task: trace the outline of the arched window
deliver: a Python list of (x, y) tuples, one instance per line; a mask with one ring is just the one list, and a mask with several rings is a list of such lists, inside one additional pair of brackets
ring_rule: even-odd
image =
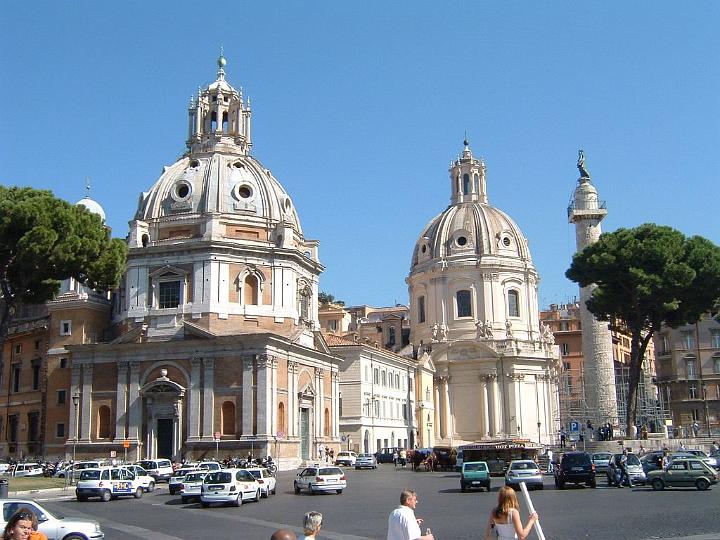
[(464, 174), (463, 177), (463, 193), (464, 195), (468, 195), (470, 191), (470, 178), (469, 174)]
[(389, 334), (388, 345), (391, 346), (395, 345), (396, 336), (395, 327), (391, 326), (390, 328), (389, 326)]
[(256, 276), (252, 275), (245, 276), (243, 283), (243, 301), (245, 305), (258, 305), (258, 280)]
[(519, 296), (518, 291), (514, 290), (510, 290), (507, 294), (508, 300), (508, 315), (512, 317), (519, 317)]
[(329, 437), (331, 434), (331, 429), (330, 412), (328, 408), (326, 408), (324, 412), (324, 436)]
[(228, 131), (228, 114), (227, 112), (223, 112), (222, 121), (222, 131), (225, 133), (229, 132)]
[(211, 114), (211, 123), (210, 128), (213, 132), (217, 130), (217, 123), (218, 125), (217, 118), (217, 114), (214, 110)]
[(425, 296), (422, 296), (418, 297), (418, 322), (420, 323), (424, 323), (426, 319), (425, 310)]
[(374, 384), (379, 384), (380, 380), (379, 379), (379, 372), (378, 368), (375, 368), (374, 371)]
[(399, 389), (400, 387), (400, 378), (399, 374), (395, 374), (395, 388)]
[(460, 290), (456, 292), (457, 317), (471, 317), (472, 315), (471, 290)]
[(230, 401), (226, 401), (222, 403), (221, 412), (221, 426), (222, 428), (221, 433), (224, 435), (231, 435), (236, 433), (235, 424), (235, 404)]
[(474, 176), (474, 183), (475, 191), (478, 195), (480, 193), (479, 182), (479, 177), (477, 173), (475, 173)]
[(286, 428), (285, 405), (281, 401), (278, 405), (278, 416), (277, 421), (278, 427), (278, 431), (284, 435), (286, 435)]
[(97, 415), (98, 419), (97, 424), (97, 439), (108, 439), (112, 437), (111, 411), (109, 407), (103, 404), (98, 410)]

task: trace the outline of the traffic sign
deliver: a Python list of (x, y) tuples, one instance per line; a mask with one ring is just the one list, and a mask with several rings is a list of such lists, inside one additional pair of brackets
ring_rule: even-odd
[(123, 447), (126, 449), (130, 447), (130, 441), (128, 440), (124, 440), (123, 443)]
[(581, 431), (580, 430), (580, 422), (576, 421), (571, 421), (570, 424), (570, 431), (575, 432)]

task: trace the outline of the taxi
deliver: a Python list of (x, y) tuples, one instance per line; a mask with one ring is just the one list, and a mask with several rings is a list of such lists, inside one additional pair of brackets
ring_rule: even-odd
[(203, 481), (200, 498), (202, 507), (207, 508), (210, 504), (215, 502), (230, 503), (236, 506), (242, 505), (245, 500), (259, 501), (261, 497), (261, 488), (256, 478), (248, 471), (244, 469), (225, 469), (218, 471), (208, 472)]
[(131, 471), (123, 467), (106, 466), (108, 467), (92, 468), (82, 470), (76, 487), (76, 499), (82, 502), (95, 497), (100, 498), (104, 503), (122, 496), (132, 496), (138, 499), (142, 497), (144, 490), (142, 481)]

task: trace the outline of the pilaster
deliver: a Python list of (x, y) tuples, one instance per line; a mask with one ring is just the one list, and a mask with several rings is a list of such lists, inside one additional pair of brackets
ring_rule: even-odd
[(116, 404), (115, 435), (115, 441), (123, 441), (127, 436), (127, 427), (128, 379), (128, 369), (129, 365), (127, 361), (118, 359), (117, 366)]
[(204, 375), (203, 380), (203, 412), (202, 435), (202, 439), (213, 439), (214, 417), (214, 359), (210, 358), (203, 358)]

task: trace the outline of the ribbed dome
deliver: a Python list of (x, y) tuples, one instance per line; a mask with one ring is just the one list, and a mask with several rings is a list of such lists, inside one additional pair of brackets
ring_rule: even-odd
[(474, 201), (451, 205), (444, 212), (437, 216), (425, 227), (418, 240), (414, 249), (411, 268), (433, 259), (464, 258), (468, 256), (493, 255), (519, 259), (531, 263), (531, 258), (527, 240), (513, 220), (506, 213), (488, 204)]
[(252, 221), (259, 219), (267, 225), (283, 221), (292, 226), (298, 233), (302, 234), (298, 216), (288, 194), (276, 179), (253, 157), (249, 155), (212, 153), (203, 155), (185, 156), (166, 169), (149, 191), (143, 194), (135, 218), (145, 221), (172, 216), (180, 217), (212, 213), (230, 215), (246, 218)]

